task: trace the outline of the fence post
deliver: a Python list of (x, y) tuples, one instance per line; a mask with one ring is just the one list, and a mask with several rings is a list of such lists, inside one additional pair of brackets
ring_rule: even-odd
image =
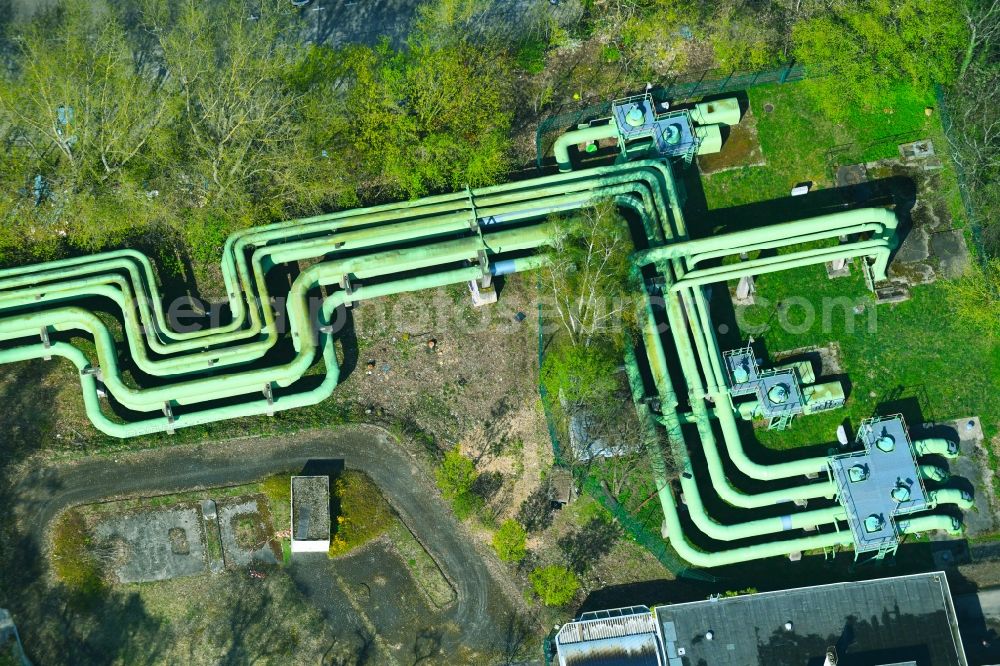
[(791, 61), (786, 68), (782, 73), (779, 78), (779, 83), (784, 83), (786, 82), (794, 64), (794, 61)]

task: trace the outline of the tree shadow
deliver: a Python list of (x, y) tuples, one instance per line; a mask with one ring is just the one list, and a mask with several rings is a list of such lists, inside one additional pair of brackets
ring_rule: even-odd
[(558, 540), (558, 545), (569, 568), (578, 574), (583, 574), (595, 563), (605, 555), (609, 553), (621, 534), (621, 529), (614, 523), (595, 516), (582, 526), (567, 534)]
[(0, 432), (4, 433), (0, 458), (0, 505), (8, 508), (0, 524), (0, 598), (12, 613), (28, 655), (34, 663), (62, 663), (69, 654), (78, 664), (101, 664), (118, 659), (124, 663), (145, 664), (159, 662), (168, 639), (161, 631), (161, 621), (149, 615), (142, 600), (137, 594), (106, 588), (85, 597), (58, 582), (50, 582), (49, 561), (43, 542), (49, 534), (49, 526), (31, 518), (48, 515), (46, 501), (60, 486), (44, 469), (35, 469), (22, 476), (18, 474), (17, 467), (34, 454), (55, 448), (54, 443), (61, 440), (68, 447), (74, 447), (78, 433), (58, 423), (55, 402), (40, 396), (56, 380), (53, 376), (68, 360), (37, 360), (6, 366), (0, 397), (6, 408), (0, 412)]
[(534, 634), (530, 621), (513, 614), (507, 617), (503, 625), (503, 631), (497, 635), (490, 646), (489, 651), (499, 666), (513, 666), (524, 662), (519, 657), (532, 641)]

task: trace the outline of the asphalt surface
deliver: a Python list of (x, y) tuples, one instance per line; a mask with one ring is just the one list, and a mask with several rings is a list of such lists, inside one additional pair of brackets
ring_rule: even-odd
[(210, 445), (174, 447), (133, 454), (119, 459), (102, 457), (36, 470), (20, 481), (13, 492), (15, 513), (36, 551), (41, 553), (48, 525), (61, 510), (71, 506), (123, 495), (151, 495), (195, 488), (248, 483), (274, 472), (302, 469), (309, 461), (342, 461), (347, 468), (363, 471), (379, 486), (389, 502), (436, 561), (456, 591), (456, 603), (446, 612), (459, 627), (457, 639), (481, 648), (504, 641), (503, 626), (511, 614), (510, 605), (494, 581), (481, 555), (429, 481), (429, 470), (382, 429), (366, 426), (351, 426), (334, 431), (273, 440), (248, 440)]
[(1000, 664), (1000, 588), (992, 588), (973, 593), (954, 596), (954, 603), (964, 646), (970, 665), (975, 666)]

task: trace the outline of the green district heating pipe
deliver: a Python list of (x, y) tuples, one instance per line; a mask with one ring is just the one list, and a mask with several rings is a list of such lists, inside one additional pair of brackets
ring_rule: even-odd
[[(699, 127), (694, 127), (694, 132), (702, 141), (697, 154), (704, 154), (719, 151), (721, 146), (720, 125), (732, 125), (738, 123), (741, 116), (738, 99), (729, 98), (709, 103), (698, 104), (691, 112), (690, 118)], [(572, 145), (595, 143), (602, 140), (612, 139), (623, 140), (616, 119), (610, 116), (607, 121), (574, 130), (561, 134), (553, 144), (553, 153), (561, 172), (567, 172), (573, 169), (569, 149)], [(647, 133), (635, 141), (647, 141), (651, 138)], [(713, 103), (716, 108), (711, 110)]]
[[(186, 331), (172, 321), (149, 260), (138, 252), (124, 250), (0, 270), (0, 364), (60, 355), (78, 368), (87, 414), (97, 428), (113, 436), (127, 437), (306, 406), (330, 396), (340, 379), (331, 323), (336, 308), (367, 299), (535, 269), (547, 262), (543, 251), (559, 233), (551, 214), (585, 208), (610, 197), (640, 213), (647, 235), (636, 258), (635, 271), (648, 264), (666, 279), (666, 315), (682, 366), (691, 412), (682, 411), (670, 379), (652, 293), (647, 295), (643, 342), (663, 415), (650, 413), (639, 375), (632, 377), (637, 405), (648, 429), (663, 421), (674, 452), (687, 461), (687, 446), (680, 423), (694, 423), (703, 445), (713, 486), (727, 503), (749, 509), (832, 496), (829, 478), (764, 493), (744, 494), (727, 480), (711, 423), (718, 419), (729, 457), (745, 475), (764, 480), (818, 473), (827, 469), (816, 460), (760, 466), (744, 453), (701, 285), (731, 277), (850, 256), (873, 258), (877, 268), (895, 242), (895, 215), (883, 210), (855, 211), (703, 239), (688, 239), (670, 167), (658, 160), (645, 160), (275, 224), (237, 232), (225, 244), (221, 271), (228, 298), (224, 324)], [(722, 526), (705, 513), (688, 461), (680, 484), (695, 524), (719, 542), (817, 526), (818, 534), (708, 554), (687, 544), (664, 470), (656, 476), (671, 542), (692, 563), (707, 565), (849, 543), (839, 507), (789, 511), (785, 516)], [(802, 250), (724, 268), (694, 268), (699, 262), (752, 250), (781, 248), (847, 234), (865, 237), (833, 248)], [(281, 264), (304, 265), (286, 295), (271, 295), (265, 277)], [(96, 298), (116, 316), (118, 327), (89, 310)], [(129, 412), (124, 418), (112, 412), (98, 394), (101, 388)], [(82, 333), (93, 341), (93, 358), (73, 342)], [(124, 352), (141, 375), (125, 369), (119, 360)], [(943, 500), (958, 504), (966, 499), (941, 490)], [(302, 379), (314, 365), (323, 367), (321, 376)], [(318, 314), (310, 304), (311, 297), (322, 299)], [(211, 306), (221, 322), (222, 304)], [(287, 349), (278, 362), (274, 357), (278, 348)], [(928, 444), (927, 452), (938, 452), (940, 445)]]

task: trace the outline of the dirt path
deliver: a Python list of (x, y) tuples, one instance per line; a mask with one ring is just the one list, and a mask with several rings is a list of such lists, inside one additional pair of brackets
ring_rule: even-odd
[(513, 615), (511, 600), (504, 594), (463, 526), (457, 522), (428, 480), (428, 471), (383, 429), (367, 426), (352, 426), (328, 432), (308, 433), (283, 440), (244, 440), (211, 446), (187, 446), (149, 451), (113, 458), (90, 458), (83, 461), (38, 469), (19, 482), (15, 489), (14, 512), (20, 524), (26, 526), (27, 536), (41, 552), (49, 523), (64, 507), (122, 495), (166, 493), (202, 487), (247, 483), (273, 472), (299, 469), (310, 459), (342, 459), (347, 468), (361, 470), (372, 478), (407, 525), (415, 533), (455, 587), (457, 600), (448, 613), (458, 628), (458, 640), (481, 649), (504, 642), (503, 629)]

